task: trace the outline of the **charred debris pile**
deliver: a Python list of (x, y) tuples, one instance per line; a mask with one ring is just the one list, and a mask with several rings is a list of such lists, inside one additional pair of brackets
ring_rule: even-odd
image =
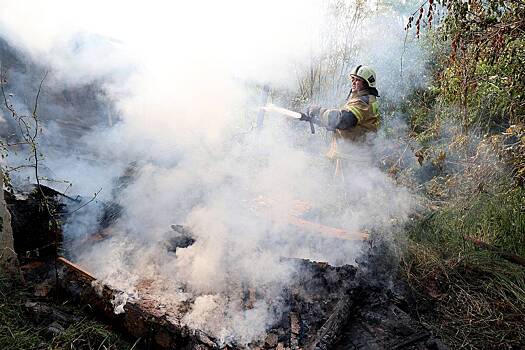
[[(282, 257), (295, 265), (298, 272), (284, 295), (287, 307), (282, 314), (280, 320), (270, 327), (265, 338), (245, 345), (221, 341), (198, 329), (191, 329), (180, 321), (191, 308), (191, 300), (180, 308), (170, 308), (148, 293), (148, 280), (139, 285), (141, 297), (125, 304), (122, 313), (116, 314), (113, 302), (119, 291), (98, 283), (91, 273), (69, 261), (55, 245), (63, 243), (61, 232), (50, 232), (48, 223), (50, 219), (42, 208), (37, 190), (27, 194), (5, 192), (7, 205), (12, 216), (15, 246), (26, 282), (32, 286), (33, 296), (25, 305), (35, 322), (44, 323), (58, 332), (77, 319), (55, 309), (53, 300), (74, 300), (77, 305), (87, 306), (99, 319), (126, 334), (139, 347), (151, 349), (207, 349), (230, 348), (283, 349), (369, 349), (376, 348), (405, 349), (446, 349), (444, 345), (410, 315), (414, 305), (408, 289), (396, 275), (387, 245), (375, 244), (369, 239), (367, 252), (356, 265), (332, 266), (326, 263)], [(56, 214), (65, 220), (67, 215), (66, 204), (75, 200), (43, 186), (48, 201)], [(173, 238), (166, 245), (166, 249), (175, 249), (192, 245), (195, 241), (188, 229), (179, 225), (173, 225)], [(119, 214), (118, 206), (109, 204), (97, 232), (91, 239), (104, 239), (112, 219)], [(257, 289), (247, 286), (241, 291), (244, 308), (249, 310), (261, 295)]]

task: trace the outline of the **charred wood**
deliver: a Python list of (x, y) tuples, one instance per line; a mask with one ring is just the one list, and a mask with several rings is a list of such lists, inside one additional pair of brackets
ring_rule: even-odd
[(61, 238), (61, 232), (55, 232), (50, 224), (52, 220), (51, 214), (45, 207), (43, 203), (42, 193), (46, 196), (46, 200), (50, 209), (55, 217), (60, 220), (64, 218), (67, 212), (66, 207), (66, 201), (73, 202), (73, 200), (46, 186), (41, 185), (41, 191), (35, 189), (26, 194), (16, 195), (8, 191), (4, 191), (8, 210), (11, 213), (14, 243), (14, 248), (20, 259), (24, 263), (33, 258), (43, 259), (54, 258), (56, 250), (55, 246), (56, 242), (56, 234)]
[(194, 244), (195, 240), (190, 230), (186, 227), (182, 225), (171, 225), (172, 230), (177, 234), (170, 237), (168, 241), (169, 248), (167, 249), (170, 251), (175, 252), (177, 248), (185, 248), (190, 246)]
[(354, 308), (354, 298), (355, 290), (349, 295), (341, 300), (336, 306), (335, 310), (317, 333), (315, 340), (306, 348), (309, 350), (324, 350), (331, 349), (334, 344), (339, 337), (343, 326), (350, 320), (350, 316)]
[(396, 350), (405, 348), (422, 340), (428, 339), (430, 335), (429, 331), (425, 331), (411, 335), (406, 338), (402, 341), (390, 345), (388, 349)]
[(94, 282), (95, 278), (87, 271), (63, 258), (59, 258), (60, 270), (60, 286), (62, 290), (82, 304), (88, 304), (101, 316), (122, 331), (136, 338), (141, 338), (145, 347), (153, 349), (193, 349), (199, 347), (203, 349), (218, 348), (214, 341), (201, 331), (192, 332), (187, 328), (168, 321), (165, 317), (154, 315), (135, 303), (127, 303), (124, 307), (125, 312), (120, 314), (114, 314), (114, 307), (111, 302), (115, 298), (116, 291), (106, 286), (99, 286)]

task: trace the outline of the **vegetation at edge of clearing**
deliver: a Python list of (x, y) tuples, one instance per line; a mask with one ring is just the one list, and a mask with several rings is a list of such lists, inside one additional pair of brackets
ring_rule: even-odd
[(504, 260), (499, 253), (478, 248), (463, 238), (471, 237), (492, 245), (497, 251), (525, 256), (525, 67), (525, 3), (517, 0), (468, 1), (452, 0), (445, 3), (448, 13), (443, 22), (422, 38), (433, 54), (433, 83), (429, 88), (415, 91), (401, 108), (408, 114), (413, 138), (422, 146), (416, 153), (421, 168), (411, 170), (413, 175), (421, 178), (429, 168), (432, 176), (420, 181), (420, 187), (427, 201), (428, 212), (408, 226), (409, 243), (401, 263), (405, 277), (418, 296), (429, 304), (420, 303), (421, 319), (453, 348), (484, 349), (510, 349), (524, 347), (525, 341), (525, 268)]

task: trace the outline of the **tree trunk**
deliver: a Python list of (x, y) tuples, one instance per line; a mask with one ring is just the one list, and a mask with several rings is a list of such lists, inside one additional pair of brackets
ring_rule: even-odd
[(5, 201), (3, 187), (4, 177), (2, 169), (0, 167), (0, 181), (2, 181), (0, 188), (1, 188), (0, 199), (0, 272), (7, 275), (16, 280), (22, 281), (22, 277), (16, 252), (14, 250), (14, 246), (13, 233), (11, 225), (11, 216), (9, 212)]

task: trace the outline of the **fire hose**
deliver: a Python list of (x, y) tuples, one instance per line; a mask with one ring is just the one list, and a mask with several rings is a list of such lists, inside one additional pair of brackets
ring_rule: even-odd
[(311, 133), (315, 135), (315, 130), (314, 123), (316, 123), (316, 117), (309, 114), (309, 112), (305, 114), (306, 113), (301, 113), (297, 112), (284, 108), (276, 106), (272, 104), (265, 106), (260, 109), (267, 112), (279, 114), (296, 120), (309, 122), (310, 126)]

